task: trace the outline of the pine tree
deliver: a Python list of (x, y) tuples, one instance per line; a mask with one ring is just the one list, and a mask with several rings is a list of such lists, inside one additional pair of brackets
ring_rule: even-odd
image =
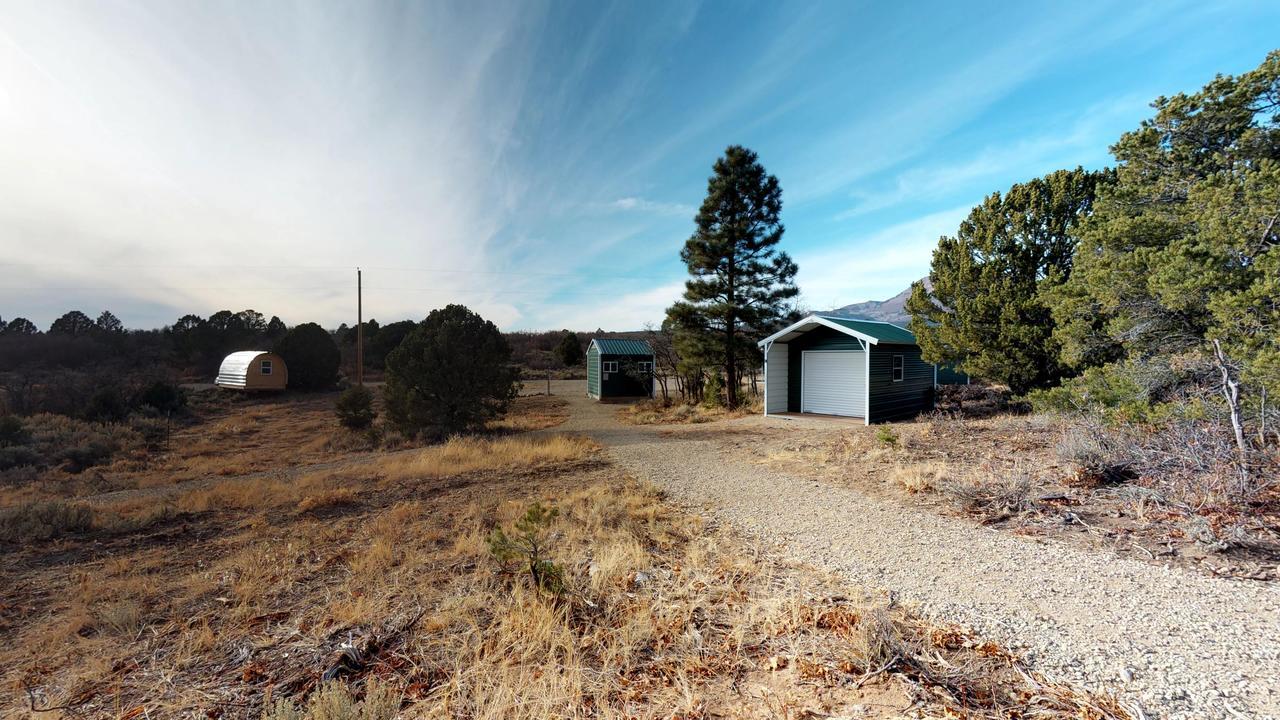
[(785, 231), (780, 219), (782, 193), (777, 178), (767, 173), (754, 152), (735, 144), (716, 161), (705, 198), (696, 218), (696, 229), (680, 253), (693, 278), (687, 281), (683, 300), (668, 309), (668, 316), (676, 328), (677, 342), (687, 362), (724, 369), (727, 405), (737, 407), (740, 359), (744, 351), (754, 351), (753, 342), (784, 319), (790, 310), (788, 302), (799, 293), (794, 283), (797, 267), (787, 254), (776, 249)]
[(576, 333), (570, 331), (566, 331), (556, 349), (556, 355), (565, 367), (573, 368), (582, 364), (584, 360), (584, 355), (581, 342)]
[(929, 277), (931, 288), (917, 281), (906, 306), (912, 317), (911, 325), (927, 361), (950, 365), (978, 377), (1006, 384), (1017, 394), (1056, 382), (1063, 374), (1054, 340), (1052, 316), (1040, 296), (1042, 289), (1069, 276), (1075, 244), (1074, 229), (1091, 209), (1098, 185), (1110, 175), (1075, 168), (1012, 186), (1006, 194), (993, 193), (963, 221), (955, 236), (941, 238), (934, 253)]

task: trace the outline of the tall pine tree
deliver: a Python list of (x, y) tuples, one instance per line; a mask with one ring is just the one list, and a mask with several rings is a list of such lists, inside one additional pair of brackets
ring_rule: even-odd
[(685, 360), (724, 369), (727, 405), (731, 408), (738, 406), (739, 373), (743, 352), (754, 351), (754, 341), (785, 318), (791, 309), (788, 302), (799, 293), (794, 281), (798, 268), (788, 255), (776, 248), (785, 230), (780, 220), (781, 190), (777, 178), (767, 173), (753, 151), (734, 144), (715, 162), (706, 197), (695, 220), (697, 228), (680, 253), (692, 277), (686, 284), (684, 298), (667, 311), (676, 327)]

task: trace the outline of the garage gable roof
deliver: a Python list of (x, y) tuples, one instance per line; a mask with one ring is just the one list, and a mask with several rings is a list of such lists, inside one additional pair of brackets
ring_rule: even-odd
[(595, 345), (601, 354), (626, 355), (653, 355), (653, 351), (647, 341), (630, 339), (594, 339), (590, 342)]
[(758, 342), (760, 346), (775, 342), (786, 342), (818, 327), (827, 327), (837, 331), (866, 341), (872, 344), (888, 343), (893, 344), (916, 344), (915, 335), (906, 329), (888, 322), (864, 320), (822, 315), (811, 315)]

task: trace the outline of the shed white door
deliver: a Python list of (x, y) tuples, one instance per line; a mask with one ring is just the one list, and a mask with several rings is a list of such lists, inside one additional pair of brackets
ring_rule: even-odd
[(865, 417), (865, 354), (860, 351), (803, 351), (802, 356), (802, 379), (801, 412), (859, 417)]

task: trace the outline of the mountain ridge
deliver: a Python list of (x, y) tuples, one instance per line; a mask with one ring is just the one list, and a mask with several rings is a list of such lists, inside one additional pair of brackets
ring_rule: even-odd
[[(905, 308), (905, 304), (911, 293), (911, 286), (907, 288), (887, 300), (879, 301), (874, 300), (854, 303), (821, 313), (823, 314), (856, 319), (882, 321), (906, 327), (910, 319), (910, 315)], [(931, 289), (931, 284), (927, 276), (921, 279), (927, 289)]]

